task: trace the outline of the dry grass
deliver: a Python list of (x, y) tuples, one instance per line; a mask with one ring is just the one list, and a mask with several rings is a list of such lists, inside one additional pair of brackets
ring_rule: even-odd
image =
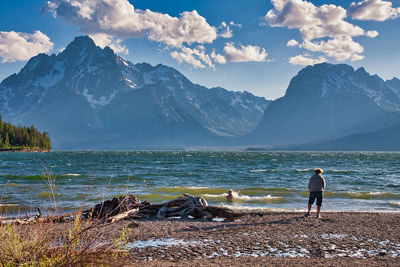
[[(79, 212), (70, 223), (46, 222), (39, 222), (27, 225), (3, 224), (0, 225), (0, 266), (43, 266), (100, 265), (107, 264), (111, 259), (122, 258), (129, 253), (125, 248), (128, 241), (129, 230), (126, 227), (116, 234), (116, 238), (110, 240), (107, 236), (103, 236), (101, 229), (104, 225), (103, 221), (95, 219), (82, 219), (82, 212)], [(55, 180), (49, 171), (44, 174), (44, 181), (49, 186), (54, 209), (54, 215), (58, 214), (55, 196)]]

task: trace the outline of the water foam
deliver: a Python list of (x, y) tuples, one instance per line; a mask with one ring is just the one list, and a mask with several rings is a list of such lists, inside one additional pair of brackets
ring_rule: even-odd
[[(244, 203), (270, 203), (275, 201), (273, 200), (278, 200), (280, 203), (283, 199), (283, 198), (279, 196), (271, 196), (270, 194), (265, 196), (255, 196), (243, 195), (233, 191), (232, 196), (233, 194), (233, 202)], [(202, 196), (206, 198), (208, 198), (226, 201), (227, 193), (222, 193), (224, 194), (203, 194)]]

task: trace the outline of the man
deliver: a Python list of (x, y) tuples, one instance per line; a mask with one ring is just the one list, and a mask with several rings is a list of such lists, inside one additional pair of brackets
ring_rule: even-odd
[(310, 192), (308, 204), (308, 210), (305, 216), (309, 216), (313, 204), (315, 200), (316, 197), (317, 200), (317, 218), (320, 218), (320, 213), (322, 202), (323, 191), (324, 191), (326, 187), (326, 183), (324, 178), (322, 176), (323, 170), (320, 168), (318, 168), (314, 170), (315, 174), (311, 177), (308, 184), (309, 192)]
[(226, 197), (228, 202), (233, 202), (234, 197), (233, 196), (233, 191), (231, 190), (229, 190), (227, 196)]

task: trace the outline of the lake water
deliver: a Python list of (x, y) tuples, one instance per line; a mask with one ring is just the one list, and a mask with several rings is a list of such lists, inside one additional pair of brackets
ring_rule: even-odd
[[(40, 153), (0, 153), (0, 204), (2, 212), (9, 214), (34, 210), (38, 207), (46, 208), (54, 205), (50, 188), (43, 179), (43, 174), (50, 172), (55, 180), (55, 197), (57, 207), (69, 209), (84, 205), (89, 206), (118, 195), (129, 193), (137, 195), (139, 199), (159, 203), (179, 197), (184, 193), (203, 196), (211, 204), (239, 208), (261, 208), (277, 210), (305, 210), (308, 198), (307, 183), (315, 167), (323, 168), (327, 186), (324, 196), (323, 210), (356, 211), (400, 211), (400, 153), (350, 152), (199, 152), (183, 151), (153, 152), (139, 151), (123, 152), (62, 152)], [(231, 189), (238, 193), (234, 204), (226, 203), (226, 192)]]

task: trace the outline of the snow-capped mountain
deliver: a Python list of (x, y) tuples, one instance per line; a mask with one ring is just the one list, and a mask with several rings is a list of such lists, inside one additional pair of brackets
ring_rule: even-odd
[(42, 130), (49, 130), (55, 149), (100, 149), (124, 149), (146, 147), (170, 147), (190, 145), (202, 145), (217, 144), (222, 136), (236, 136), (248, 133), (254, 129), (261, 119), (269, 101), (246, 92), (233, 92), (220, 88), (209, 89), (191, 82), (177, 70), (163, 65), (152, 66), (146, 63), (133, 64), (116, 55), (108, 46), (101, 50), (88, 36), (75, 38), (62, 53), (55, 55), (40, 54), (30, 59), (21, 71), (5, 79), (0, 85), (0, 113), (4, 119), (23, 124), (33, 124)]
[(273, 101), (268, 107), (260, 124), (250, 136), (253, 144), (260, 144), (276, 146), (299, 144), (332, 139), (357, 133), (364, 133), (377, 131), (400, 123), (400, 82), (397, 78), (386, 82), (376, 75), (370, 76), (363, 67), (355, 70), (350, 66), (343, 64), (336, 65), (324, 63), (307, 67), (300, 71), (291, 81), (284, 97)]

